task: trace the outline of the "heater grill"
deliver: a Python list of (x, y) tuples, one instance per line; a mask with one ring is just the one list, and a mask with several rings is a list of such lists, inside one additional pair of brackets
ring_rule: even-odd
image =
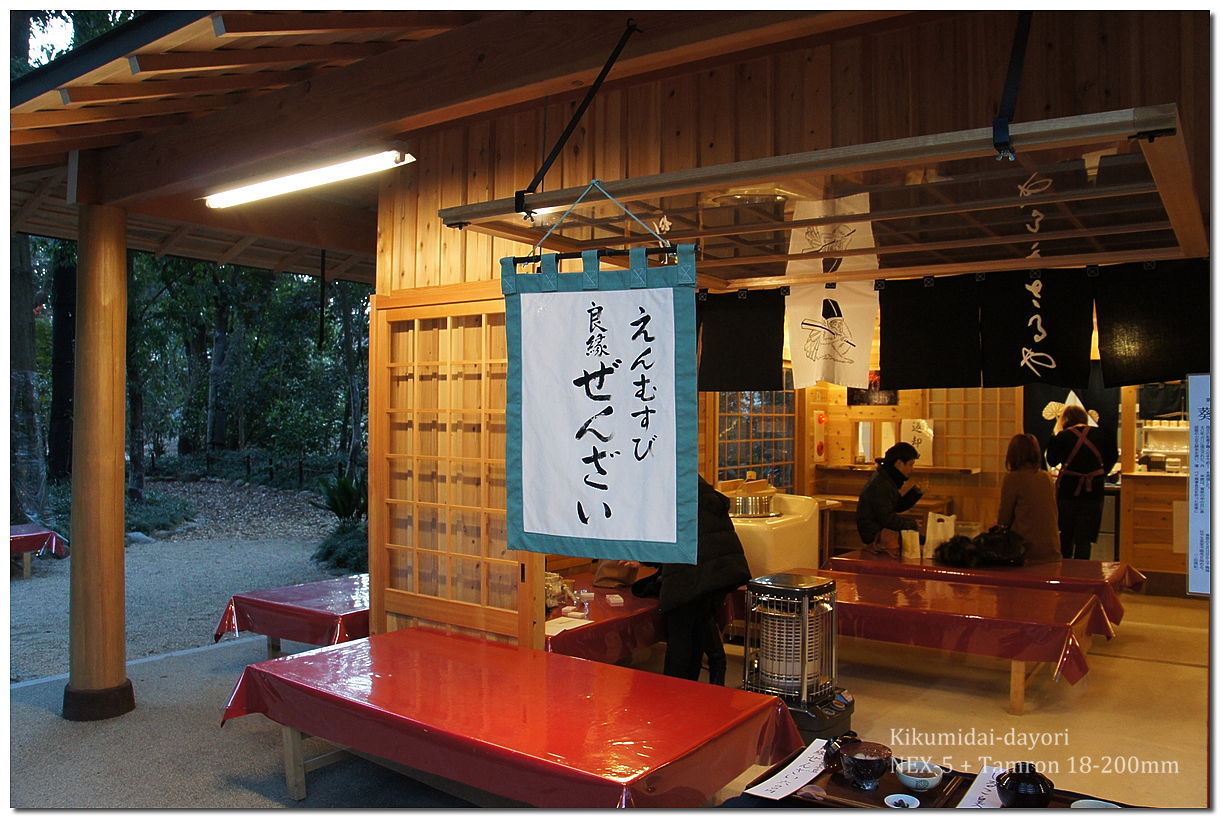
[(836, 650), (835, 581), (810, 574), (783, 573), (752, 579), (747, 585), (746, 608), (744, 689), (776, 695), (804, 709), (835, 698)]

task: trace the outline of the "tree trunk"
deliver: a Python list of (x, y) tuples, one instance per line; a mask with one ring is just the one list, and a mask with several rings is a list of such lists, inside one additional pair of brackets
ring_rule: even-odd
[[(127, 305), (128, 316), (127, 325), (127, 364), (128, 440), (127, 493), (130, 498), (144, 500), (145, 470), (145, 431), (144, 426), (145, 362), (138, 350), (134, 339), (140, 328), (136, 312), (140, 306), (135, 299), (129, 297)], [(130, 250), (127, 254), (127, 276), (129, 293), (136, 293), (134, 259)]]
[(228, 390), (225, 382), (229, 353), (229, 322), (230, 310), (227, 304), (223, 302), (218, 304), (216, 326), (214, 330), (208, 386), (207, 439), (209, 449), (223, 449), (226, 445), (226, 434), (228, 423)]
[(12, 237), (10, 263), (10, 476), (20, 511), (30, 518), (37, 520), (45, 517), (47, 496), (46, 454), (39, 414), (36, 365), (34, 317), (35, 299), (34, 274), (30, 258), (29, 237), (23, 234)]
[(77, 269), (74, 261), (61, 260), (52, 268), (52, 335), (51, 398), (48, 437), (48, 476), (51, 481), (65, 481), (71, 474), (72, 428), (74, 391), (76, 278)]
[(178, 441), (178, 455), (187, 455), (202, 450), (206, 429), (206, 393), (203, 387), (204, 378), (203, 374), (206, 363), (206, 329), (201, 326), (196, 326), (184, 334), (187, 359), (187, 384)]
[(350, 428), (347, 438), (347, 460), (345, 470), (346, 475), (351, 476), (359, 469), (363, 453), (363, 434), (362, 421), (364, 414), (361, 385), (364, 380), (360, 365), (360, 341), (356, 333), (352, 313), (354, 307), (351, 296), (351, 284), (347, 282), (337, 282), (336, 291), (340, 309), (342, 334), (341, 341), (342, 353), (347, 385), (347, 414), (350, 419)]

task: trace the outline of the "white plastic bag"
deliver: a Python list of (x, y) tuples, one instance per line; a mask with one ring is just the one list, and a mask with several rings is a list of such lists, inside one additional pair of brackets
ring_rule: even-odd
[(932, 558), (936, 547), (942, 543), (952, 538), (955, 534), (956, 516), (940, 514), (929, 512), (926, 527), (926, 534), (923, 554), (925, 558)]

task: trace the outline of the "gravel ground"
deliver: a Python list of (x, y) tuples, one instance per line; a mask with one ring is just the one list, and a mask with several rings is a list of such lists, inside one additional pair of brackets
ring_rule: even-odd
[[(193, 483), (152, 483), (148, 490), (188, 498), (196, 509), (196, 520), (176, 532), (161, 534), (151, 542), (133, 542), (125, 548), (127, 660), (212, 644), (214, 628), (233, 593), (321, 580), (344, 573), (320, 567), (309, 559), (317, 546), (336, 526), (335, 516), (308, 504), (317, 494), (277, 490), (259, 486), (238, 486), (218, 480)], [(22, 581), (18, 573), (10, 579), (10, 682), (15, 682), (67, 673), (69, 669), (69, 559), (34, 559), (32, 579)]]

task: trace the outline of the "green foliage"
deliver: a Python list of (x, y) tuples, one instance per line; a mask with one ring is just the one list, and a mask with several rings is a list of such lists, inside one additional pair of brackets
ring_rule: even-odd
[[(127, 497), (125, 505), (125, 530), (150, 534), (156, 531), (171, 530), (183, 522), (194, 518), (195, 511), (188, 501), (167, 495), (145, 491), (143, 501)], [(49, 518), (42, 523), (70, 541), (71, 483), (66, 481), (61, 483), (54, 483), (49, 486)]]
[(340, 528), (351, 527), (367, 516), (368, 497), (366, 476), (358, 474), (354, 479), (343, 476), (331, 479), (323, 479), (319, 481), (322, 491), (324, 502), (320, 503), (311, 501), (312, 505), (318, 508), (331, 511), (340, 519)]
[(352, 526), (339, 525), (316, 549), (311, 559), (319, 564), (348, 571), (352, 573), (368, 572), (368, 541), (367, 524), (360, 523)]

